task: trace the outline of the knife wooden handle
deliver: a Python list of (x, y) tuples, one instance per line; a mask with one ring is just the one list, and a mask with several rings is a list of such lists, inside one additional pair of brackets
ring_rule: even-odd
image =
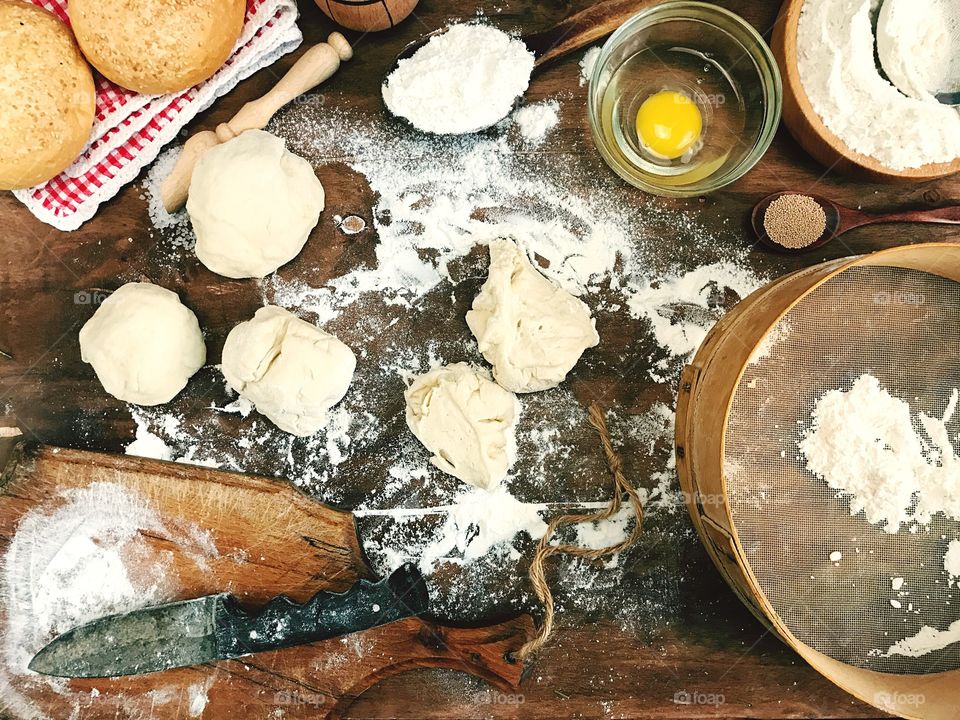
[(214, 131), (202, 131), (188, 139), (173, 169), (160, 185), (160, 196), (166, 212), (174, 212), (186, 202), (193, 170), (198, 159), (209, 148), (233, 138), (248, 129), (261, 129), (266, 126), (278, 110), (296, 97), (314, 88), (334, 74), (342, 62), (352, 58), (352, 48), (342, 34), (335, 32), (330, 34), (326, 43), (318, 43), (306, 51), (268, 93), (257, 99), (246, 103), (230, 121), (220, 124)]

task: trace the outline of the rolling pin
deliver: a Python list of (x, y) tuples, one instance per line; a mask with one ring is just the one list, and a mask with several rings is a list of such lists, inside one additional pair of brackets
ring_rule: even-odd
[(353, 54), (352, 48), (342, 34), (335, 32), (330, 34), (325, 43), (319, 43), (305, 52), (269, 92), (258, 99), (246, 103), (231, 120), (217, 126), (215, 130), (198, 132), (187, 140), (173, 169), (160, 185), (161, 200), (167, 212), (172, 212), (182, 207), (187, 198), (192, 172), (199, 157), (208, 149), (233, 138), (248, 129), (262, 129), (279, 109), (296, 97), (314, 88), (334, 74), (342, 62), (350, 59)]

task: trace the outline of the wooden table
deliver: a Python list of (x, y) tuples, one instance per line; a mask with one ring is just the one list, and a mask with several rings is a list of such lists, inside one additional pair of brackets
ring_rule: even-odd
[[(445, 671), (412, 672), (387, 681), (361, 697), (351, 709), (352, 717), (440, 717), (871, 718), (881, 715), (824, 681), (748, 614), (712, 567), (682, 511), (652, 520), (640, 545), (621, 560), (629, 565), (621, 590), (648, 598), (657, 611), (626, 627), (603, 611), (570, 610), (561, 616), (560, 627), (517, 696), (504, 696), (463, 675)], [(215, 277), (194, 260), (157, 278), (152, 228), (140, 187), (134, 183), (102, 208), (96, 218), (74, 233), (61, 233), (37, 221), (9, 194), (0, 195), (0, 347), (15, 359), (0, 361), (0, 411), (35, 441), (118, 452), (133, 438), (133, 423), (124, 405), (107, 396), (79, 357), (77, 332), (90, 310), (73, 302), (74, 292), (118, 285), (117, 277), (142, 273), (176, 291), (197, 314), (208, 335), (211, 362), (217, 362), (225, 333), (239, 320), (248, 318), (261, 301), (252, 284)], [(960, 196), (960, 179), (894, 187), (868, 184), (835, 175), (811, 161), (782, 129), (769, 153), (747, 177), (713, 196), (685, 201), (661, 201), (667, 206), (693, 209), (705, 225), (729, 236), (731, 242), (748, 248), (747, 212), (760, 197), (782, 188), (811, 189), (849, 205), (878, 210), (901, 205), (929, 207)], [(378, 84), (391, 59), (406, 42), (454, 17), (471, 17), (480, 6), (502, 26), (538, 30), (586, 2), (539, 3), (532, 0), (446, 3), (423, 0), (413, 17), (391, 32), (349, 36), (358, 56), (323, 87), (325, 104), (379, 114)], [(590, 140), (576, 54), (536, 77), (529, 94), (531, 100), (563, 94), (565, 110), (551, 152), (560, 147), (569, 159), (593, 173), (607, 173)], [(773, 277), (826, 258), (866, 252), (902, 243), (941, 240), (956, 235), (944, 227), (890, 226), (860, 230), (810, 256), (788, 258), (753, 249), (749, 260), (758, 271)], [(597, 361), (572, 386), (579, 399), (602, 395), (624, 412), (636, 412), (653, 400), (670, 401), (672, 389), (649, 382), (644, 371), (626, 377)], [(289, 56), (243, 83), (193, 123), (190, 130), (211, 128), (230, 117), (245, 101), (261, 95), (294, 59)], [(371, 201), (361, 176), (319, 170), (327, 191), (329, 213)], [(650, 339), (642, 324), (627, 318), (600, 328), (619, 347), (636, 347), (639, 358)], [(769, 34), (779, 3), (727, 0), (721, 2)], [(334, 26), (309, 2), (301, 2), (301, 24), (308, 42), (320, 41)], [(344, 257), (311, 256), (331, 276), (343, 271)], [(678, 239), (665, 237), (662, 248), (664, 255), (691, 253)], [(250, 471), (276, 475), (272, 457), (252, 461)], [(674, 702), (684, 692), (713, 699), (693, 706)], [(626, 459), (639, 484), (646, 477), (642, 460)], [(213, 373), (190, 392), (206, 392), (216, 383)], [(356, 473), (357, 488), (377, 481), (370, 474)], [(583, 495), (602, 498), (603, 490), (586, 488)], [(405, 431), (398, 415), (396, 432)], [(351, 491), (342, 502), (350, 507)]]

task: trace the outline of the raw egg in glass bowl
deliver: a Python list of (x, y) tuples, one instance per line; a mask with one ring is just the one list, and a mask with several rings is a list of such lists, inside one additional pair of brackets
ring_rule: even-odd
[(729, 184), (751, 169), (769, 148), (780, 120), (782, 85), (776, 62), (759, 33), (742, 18), (716, 5), (688, 0), (673, 0), (646, 8), (626, 22), (605, 42), (589, 79), (588, 114), (593, 139), (600, 153), (615, 172), (635, 186), (655, 194), (684, 197), (704, 194)]

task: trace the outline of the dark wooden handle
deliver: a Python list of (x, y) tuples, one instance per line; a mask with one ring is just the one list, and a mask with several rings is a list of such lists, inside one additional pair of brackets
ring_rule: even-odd
[(901, 211), (886, 213), (866, 213), (848, 208), (840, 207), (841, 224), (838, 233), (867, 225), (886, 223), (905, 222), (947, 224), (960, 224), (960, 205), (954, 205), (934, 209)]
[[(443, 668), (463, 671), (480, 677), (504, 692), (510, 692), (519, 686), (523, 670), (522, 663), (508, 659), (511, 653), (515, 653), (535, 632), (534, 620), (527, 614), (502, 623), (482, 627), (460, 628), (431, 623), (415, 618), (400, 621), (391, 625), (389, 635), (377, 629), (365, 632), (364, 636), (370, 642), (366, 662), (353, 664), (341, 672), (354, 672), (354, 683), (344, 688), (336, 703), (328, 712), (327, 718), (339, 718), (355, 699), (367, 689), (389, 676), (415, 668)], [(376, 657), (386, 659), (383, 664), (377, 663)]]
[(585, 47), (609, 35), (636, 13), (649, 6), (655, 4), (656, 0), (608, 0), (596, 3), (590, 7), (565, 19), (556, 25), (542, 32), (525, 35), (523, 40), (536, 56), (535, 67), (541, 67), (569, 53)]
[(909, 222), (932, 223), (955, 224), (960, 223), (960, 205), (954, 205), (945, 207), (927, 210), (909, 211), (885, 214), (880, 216), (877, 222)]

